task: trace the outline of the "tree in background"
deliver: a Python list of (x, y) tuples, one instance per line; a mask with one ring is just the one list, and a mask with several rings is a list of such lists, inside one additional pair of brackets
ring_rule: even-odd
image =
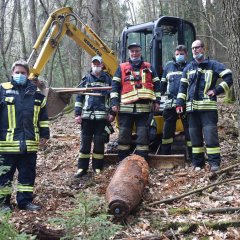
[[(229, 44), (224, 36), (222, 27), (227, 21), (219, 14), (223, 8), (219, 3), (223, 1), (211, 0), (152, 0), (140, 1), (126, 0), (122, 1), (112, 0), (100, 0), (96, 1), (80, 0), (59, 0), (55, 1), (45, 0), (30, 0), (26, 1), (12, 0), (0, 0), (0, 43), (1, 41), (0, 50), (0, 81), (5, 81), (8, 79), (10, 66), (16, 60), (20, 58), (27, 58), (30, 54), (34, 43), (45, 23), (50, 13), (61, 7), (67, 6), (71, 6), (84, 22), (89, 24), (100, 36), (102, 40), (106, 43), (114, 50), (123, 29), (127, 22), (134, 24), (155, 20), (161, 15), (171, 15), (183, 18), (191, 22), (195, 25), (197, 32), (197, 37), (203, 39), (206, 45), (209, 56), (229, 65), (229, 60), (226, 53), (226, 49), (229, 48)], [(83, 66), (89, 66), (89, 61), (87, 58), (87, 53), (68, 37), (64, 37), (59, 45), (58, 49), (40, 76), (48, 81), (51, 85), (56, 87), (69, 86), (76, 86), (81, 78), (82, 73), (86, 73), (88, 69)], [(238, 10), (239, 1), (228, 1), (228, 9), (232, 6)]]
[(219, 3), (221, 7), (222, 11), (222, 16), (224, 25), (224, 30), (227, 37), (226, 36), (228, 51), (228, 56), (230, 60), (232, 71), (233, 69), (234, 87), (236, 100), (236, 104), (238, 111), (238, 124), (239, 138), (240, 136), (240, 69), (239, 65), (240, 63), (240, 17), (239, 13), (240, 11), (240, 5), (239, 1), (231, 0), (220, 0)]
[[(42, 0), (30, 0), (26, 1), (12, 0), (0, 0), (0, 43), (0, 82), (7, 81), (9, 77), (9, 72), (12, 62), (20, 58), (27, 59), (30, 55), (33, 46), (48, 17), (51, 13), (59, 8), (66, 6), (72, 7), (74, 12), (76, 12), (85, 23), (87, 23), (100, 35), (101, 39), (114, 49), (117, 41), (125, 24), (127, 17), (126, 13), (128, 9), (116, 0), (107, 1), (107, 0), (90, 1), (86, 0), (60, 0), (56, 1)], [(52, 86), (58, 87), (69, 86), (76, 86), (81, 78), (82, 72), (86, 73), (88, 69), (84, 69), (84, 66), (89, 66), (89, 62), (87, 59), (87, 53), (68, 37), (64, 37), (49, 62), (45, 67), (40, 77), (47, 81)], [(36, 56), (34, 56), (31, 65), (35, 62)], [(112, 20), (114, 15), (114, 22)], [(81, 28), (80, 24), (78, 27)]]

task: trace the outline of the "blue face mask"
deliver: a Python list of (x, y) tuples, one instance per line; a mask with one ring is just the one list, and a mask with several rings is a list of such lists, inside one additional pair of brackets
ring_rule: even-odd
[(194, 59), (198, 60), (202, 59), (204, 55), (201, 53), (200, 53), (196, 55), (195, 54)]
[(25, 75), (21, 74), (15, 74), (13, 75), (13, 79), (17, 84), (22, 85), (24, 85), (27, 81), (27, 77)]
[(185, 60), (185, 56), (183, 55), (177, 55), (176, 57), (175, 55), (176, 62), (179, 63), (183, 63)]

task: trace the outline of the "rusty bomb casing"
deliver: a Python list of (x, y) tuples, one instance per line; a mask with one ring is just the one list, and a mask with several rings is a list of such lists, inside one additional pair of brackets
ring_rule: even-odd
[(142, 198), (143, 191), (148, 181), (149, 169), (148, 163), (146, 161), (143, 157), (136, 155), (132, 155), (122, 160), (117, 168), (107, 188), (106, 193), (106, 200), (107, 200), (110, 212), (112, 214), (116, 217), (121, 218), (127, 216), (131, 210), (133, 210), (140, 202)]

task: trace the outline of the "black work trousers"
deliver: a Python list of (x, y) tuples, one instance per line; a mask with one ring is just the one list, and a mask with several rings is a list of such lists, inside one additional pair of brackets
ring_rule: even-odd
[(170, 108), (168, 109), (164, 109), (163, 114), (164, 121), (163, 130), (161, 152), (164, 155), (170, 155), (171, 153), (171, 149), (175, 134), (176, 128), (176, 123), (179, 117), (180, 116), (183, 125), (185, 137), (186, 144), (188, 152), (188, 158), (192, 159), (192, 150), (190, 137), (189, 132), (189, 125), (187, 120), (186, 113), (182, 114), (182, 115), (178, 115), (175, 108)]
[(141, 156), (145, 158), (147, 158), (149, 150), (149, 136), (148, 132), (149, 128), (148, 123), (149, 113), (120, 113), (118, 114), (119, 124), (119, 133), (118, 148), (118, 152), (119, 160), (123, 160), (125, 157), (129, 156), (131, 152), (132, 136), (132, 132), (134, 124), (135, 122), (136, 132), (136, 148), (134, 152), (136, 154)]
[[(193, 161), (193, 165), (197, 167), (204, 167), (205, 163), (204, 155), (206, 146), (206, 150), (210, 166), (215, 165), (220, 166), (220, 150), (218, 134), (217, 125), (218, 119), (218, 115), (217, 111), (196, 111), (188, 114), (189, 122), (189, 127), (190, 135), (192, 143), (193, 151), (193, 155), (192, 159)], [(205, 142), (205, 146), (204, 145)]]
[(104, 119), (100, 120), (92, 119), (94, 120), (87, 119), (83, 119), (81, 125), (81, 139), (80, 152), (78, 162), (78, 169), (83, 169), (87, 170), (89, 166), (89, 164), (91, 148), (92, 141), (93, 141), (92, 164), (92, 168), (95, 169), (102, 169), (104, 164), (104, 138), (103, 134), (105, 129), (106, 124), (106, 120)]
[(1, 155), (2, 162), (1, 162), (0, 166), (7, 166), (6, 172), (0, 175), (0, 198), (4, 200), (8, 205), (10, 202), (10, 200), (12, 189), (11, 185), (14, 177), (14, 173), (18, 170), (18, 176), (17, 195), (16, 199), (18, 204), (20, 207), (25, 205), (33, 200), (33, 190), (36, 174), (36, 165), (37, 153), (27, 153), (23, 154), (5, 154)]

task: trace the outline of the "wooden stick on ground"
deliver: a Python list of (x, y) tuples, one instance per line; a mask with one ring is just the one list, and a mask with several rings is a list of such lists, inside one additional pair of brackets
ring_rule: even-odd
[(239, 162), (235, 164), (227, 167), (215, 172), (216, 174), (220, 174), (224, 172), (228, 172), (227, 171), (239, 166), (240, 163)]
[(229, 201), (227, 199), (221, 196), (216, 196), (207, 192), (203, 191), (202, 194), (203, 194), (214, 200), (219, 201)]
[(206, 209), (200, 210), (204, 213), (225, 213), (240, 212), (240, 208), (238, 207), (228, 207), (226, 208), (216, 208)]
[(185, 197), (196, 193), (201, 192), (204, 190), (214, 186), (223, 184), (229, 182), (233, 181), (240, 180), (240, 177), (235, 177), (237, 178), (233, 178), (229, 179), (219, 182), (211, 184), (201, 188), (196, 189), (186, 193), (182, 194), (178, 196), (173, 197), (166, 199), (165, 199), (158, 201), (153, 202), (148, 204), (148, 206), (153, 206), (157, 204), (168, 203), (170, 203), (174, 201)]
[[(226, 172), (223, 172), (217, 179), (215, 182), (215, 183), (220, 182), (223, 180), (226, 175)], [(211, 193), (214, 191), (215, 191), (215, 190), (217, 186), (215, 186), (213, 187), (207, 190), (209, 191), (206, 192)]]

